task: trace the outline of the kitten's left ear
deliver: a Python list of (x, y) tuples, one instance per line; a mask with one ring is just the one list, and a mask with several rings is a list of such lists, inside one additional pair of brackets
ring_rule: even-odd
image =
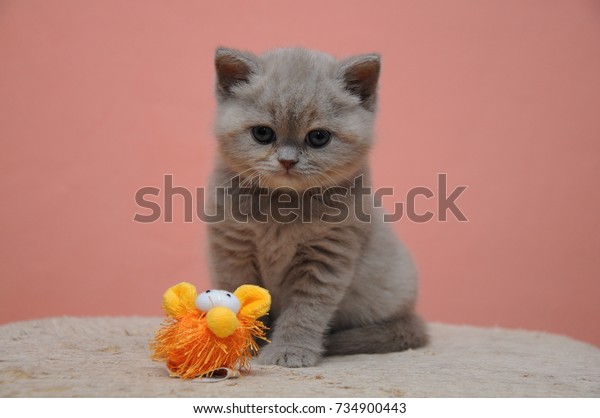
[(370, 54), (350, 57), (339, 62), (337, 75), (343, 82), (346, 89), (351, 93), (359, 97), (363, 106), (370, 111), (375, 111), (377, 86), (381, 65), (380, 54)]
[(221, 47), (216, 50), (215, 57), (215, 65), (217, 77), (217, 95), (221, 98), (225, 98), (232, 95), (232, 90), (236, 85), (248, 83), (252, 75), (258, 72), (258, 61), (257, 57), (250, 53)]

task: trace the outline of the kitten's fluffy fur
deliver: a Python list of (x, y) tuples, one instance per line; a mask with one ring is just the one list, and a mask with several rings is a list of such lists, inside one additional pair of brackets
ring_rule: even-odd
[[(313, 366), (325, 355), (389, 352), (419, 347), (425, 344), (427, 339), (422, 321), (413, 313), (417, 291), (417, 274), (410, 256), (369, 200), (365, 199), (363, 211), (375, 215), (370, 223), (362, 222), (352, 216), (340, 223), (324, 223), (314, 217), (312, 222), (237, 222), (230, 213), (239, 209), (225, 206), (225, 222), (209, 224), (209, 256), (213, 283), (216, 287), (231, 290), (242, 284), (257, 284), (271, 291), (273, 303), (270, 315), (273, 330), (270, 343), (262, 349), (259, 359), (262, 363), (292, 367)], [(299, 49), (278, 49), (260, 56), (220, 47), (216, 53), (218, 107), (216, 125), (219, 150), (211, 182), (213, 188), (228, 185), (231, 178), (239, 174), (244, 182), (254, 176), (260, 176), (261, 186), (268, 188), (268, 194), (259, 198), (268, 203), (282, 194), (275, 188), (288, 187), (301, 192), (313, 186), (350, 186), (349, 181), (360, 175), (364, 176), (364, 184), (369, 186), (367, 156), (371, 146), (380, 58), (375, 54), (353, 57), (339, 61), (324, 53)], [(329, 130), (332, 134), (329, 145), (318, 149), (307, 146), (305, 139), (308, 132), (317, 128)], [(251, 131), (252, 126), (269, 126), (276, 132), (276, 141), (266, 146), (254, 140)], [(329, 209), (315, 197), (312, 213), (317, 215)], [(296, 161), (289, 173), (279, 160)], [(242, 197), (241, 205), (247, 205), (253, 197)], [(353, 204), (348, 195), (340, 199), (349, 205)]]

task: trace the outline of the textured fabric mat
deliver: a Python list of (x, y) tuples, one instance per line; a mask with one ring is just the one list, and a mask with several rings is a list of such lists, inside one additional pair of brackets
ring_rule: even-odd
[(64, 317), (13, 323), (0, 326), (0, 397), (314, 397), (600, 397), (600, 349), (562, 336), (536, 332), (438, 324), (430, 324), (431, 344), (425, 348), (398, 353), (336, 357), (327, 358), (317, 367), (301, 369), (254, 365), (249, 373), (239, 378), (216, 383), (201, 383), (169, 378), (163, 364), (150, 361), (148, 343), (161, 322), (161, 318), (122, 317), (118, 318), (80, 318)]

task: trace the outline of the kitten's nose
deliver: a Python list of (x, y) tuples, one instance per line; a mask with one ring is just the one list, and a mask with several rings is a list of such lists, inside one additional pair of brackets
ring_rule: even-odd
[(298, 161), (297, 159), (289, 159), (279, 158), (278, 160), (283, 167), (287, 170), (288, 170), (294, 166)]

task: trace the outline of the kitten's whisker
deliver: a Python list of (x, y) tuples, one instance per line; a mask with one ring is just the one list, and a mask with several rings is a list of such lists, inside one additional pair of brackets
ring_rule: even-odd
[[(330, 171), (339, 176), (344, 180), (351, 184), (355, 183), (354, 182), (354, 180), (352, 180), (347, 177), (346, 177), (345, 173), (344, 173), (339, 170), (335, 168), (331, 168)], [(329, 177), (333, 180), (334, 179), (329, 176), (327, 177)]]
[[(311, 174), (310, 178), (312, 182), (314, 182), (316, 186), (322, 188), (327, 189), (327, 188), (332, 186), (336, 186), (336, 180), (326, 173), (319, 173), (317, 174)], [(319, 177), (323, 177), (331, 183), (330, 185), (326, 184), (322, 184), (324, 183), (323, 181), (319, 181)]]
[[(235, 174), (231, 177), (227, 179), (215, 187), (220, 188), (226, 186), (224, 185), (232, 181), (234, 178), (239, 177), (241, 178), (241, 176), (249, 171), (253, 170), (253, 168), (249, 168), (241, 172)], [(231, 167), (235, 169), (238, 167)]]

